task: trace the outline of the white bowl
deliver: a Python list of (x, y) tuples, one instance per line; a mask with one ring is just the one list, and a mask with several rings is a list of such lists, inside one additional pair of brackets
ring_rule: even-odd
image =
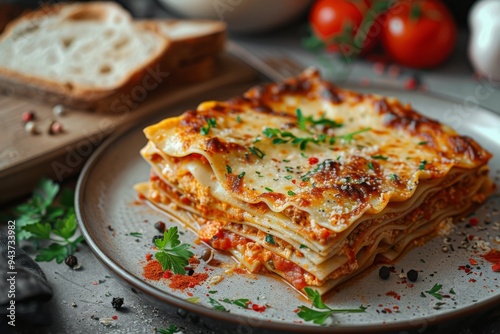
[(241, 33), (252, 33), (261, 32), (273, 29), (283, 25), (291, 21), (299, 16), (306, 11), (312, 0), (157, 0), (168, 9), (183, 16), (190, 18), (201, 18), (222, 20), (227, 23), (230, 31)]

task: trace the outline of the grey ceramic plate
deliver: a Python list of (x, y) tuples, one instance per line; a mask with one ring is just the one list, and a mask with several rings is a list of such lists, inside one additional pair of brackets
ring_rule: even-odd
[[(176, 226), (174, 221), (146, 205), (136, 205), (137, 196), (133, 185), (148, 179), (149, 168), (137, 152), (146, 143), (141, 125), (100, 147), (84, 168), (78, 183), (76, 200), (78, 218), (86, 240), (101, 262), (126, 285), (139, 294), (160, 306), (183, 309), (182, 313), (200, 321), (212, 328), (220, 328), (222, 324), (245, 333), (270, 330), (320, 332), (373, 332), (400, 331), (408, 329), (424, 329), (431, 325), (459, 319), (500, 303), (500, 273), (493, 272), (490, 265), (481, 258), (482, 249), (473, 246), (479, 238), (500, 249), (499, 213), (500, 203), (498, 192), (470, 217), (459, 223), (449, 236), (448, 253), (443, 252), (444, 238), (438, 237), (421, 247), (413, 249), (402, 260), (395, 264), (396, 272), (391, 274), (389, 280), (381, 280), (375, 268), (328, 294), (324, 300), (331, 308), (358, 308), (361, 304), (369, 306), (365, 313), (349, 314), (335, 314), (325, 327), (303, 322), (295, 312), (298, 306), (310, 304), (290, 287), (275, 277), (226, 273), (235, 264), (230, 257), (219, 252), (215, 257), (228, 265), (207, 268), (210, 276), (221, 275), (226, 277), (219, 284), (210, 286), (206, 284), (181, 292), (172, 290), (165, 281), (156, 282), (143, 279), (142, 266), (146, 253), (151, 252), (151, 238), (158, 233), (152, 225), (159, 220), (165, 221), (168, 226)], [(497, 154), (490, 163), (492, 176), (498, 181), (500, 166), (500, 117), (492, 112), (472, 105), (416, 92), (370, 87), (369, 91), (394, 96), (412, 103), (420, 112), (452, 126), (460, 132), (474, 137), (490, 151)], [(269, 305), (264, 313), (260, 313), (221, 302), (230, 312), (215, 311), (208, 298), (217, 300), (247, 298), (254, 303)], [(200, 254), (206, 246), (194, 244), (195, 235), (181, 227), (181, 241), (193, 244), (195, 253)], [(418, 282), (411, 284), (398, 274), (411, 269), (419, 270)], [(436, 284), (443, 285), (438, 293), (445, 297), (440, 300), (427, 292)], [(181, 106), (163, 117), (181, 113), (188, 106)], [(467, 224), (469, 219), (478, 220), (476, 227)], [(465, 238), (471, 242), (468, 248), (461, 247)], [(190, 297), (198, 297), (197, 304), (185, 300)], [(131, 232), (141, 232), (142, 238), (132, 237)], [(469, 271), (470, 259), (478, 262)], [(196, 271), (205, 272), (203, 262)]]

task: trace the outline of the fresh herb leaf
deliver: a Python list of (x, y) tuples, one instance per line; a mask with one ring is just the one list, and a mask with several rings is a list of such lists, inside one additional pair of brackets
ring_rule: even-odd
[(261, 159), (265, 156), (265, 153), (258, 148), (253, 146), (252, 146), (248, 148), (251, 153)]
[(418, 168), (420, 170), (425, 170), (425, 169), (427, 162), (426, 160), (422, 160), (419, 165)]
[(375, 155), (371, 157), (374, 159), (387, 160), (388, 160), (388, 157), (387, 157), (380, 155)]
[(287, 175), (283, 177), (286, 178), (284, 179), (290, 180), (294, 177), (291, 175)]
[(156, 259), (160, 262), (163, 270), (172, 270), (176, 274), (180, 274), (184, 275), (186, 273), (184, 267), (188, 265), (188, 259), (194, 255), (190, 250), (189, 252), (190, 244), (180, 244), (177, 226), (170, 228), (164, 232), (164, 237), (161, 239), (156, 239), (155, 243), (159, 250), (155, 255)]
[(274, 239), (273, 235), (269, 234), (267, 234), (265, 238), (265, 241), (270, 244), (274, 245), (276, 244)]
[(210, 294), (214, 294), (218, 292), (217, 290), (209, 290), (208, 293)]
[(449, 292), (451, 294), (455, 295), (456, 293), (452, 287)]
[(248, 304), (250, 303), (249, 299), (239, 299), (231, 300), (227, 298), (225, 298), (221, 301), (223, 302), (233, 304), (242, 308), (247, 309), (248, 309)]
[(241, 123), (242, 121), (241, 117), (239, 116), (241, 115), (237, 115), (236, 119), (237, 123)]
[(200, 134), (202, 135), (206, 135), (211, 131), (209, 130), (216, 127), (216, 119), (214, 118), (208, 118), (207, 121), (207, 126), (203, 127), (200, 128)]
[(265, 187), (265, 190), (269, 192), (273, 192), (273, 189), (269, 188), (270, 187)]
[(281, 160), (286, 163), (289, 163), (291, 161), (286, 159), (285, 159)]
[(301, 249), (308, 249), (308, 247), (302, 244), (298, 247)]
[(322, 325), (332, 314), (337, 313), (358, 313), (365, 312), (367, 307), (361, 306), (357, 309), (333, 309), (328, 306), (322, 301), (321, 296), (318, 291), (306, 287), (304, 290), (312, 302), (313, 307), (324, 311), (320, 311), (304, 306), (299, 306), (298, 309), (300, 310), (297, 314), (298, 316), (306, 321), (313, 321), (313, 323)]
[(138, 232), (132, 232), (127, 235), (135, 237), (139, 238), (142, 238), (142, 233)]
[(371, 130), (371, 128), (366, 128), (362, 129), (339, 137), (348, 143), (349, 143), (355, 138), (353, 137), (361, 133), (366, 132)]
[(439, 292), (441, 290), (442, 286), (441, 284), (435, 284), (430, 290), (426, 291), (425, 292), (431, 295), (437, 299), (440, 300), (443, 298), (443, 294), (442, 296)]
[(369, 161), (367, 165), (370, 170), (374, 170), (374, 167), (372, 161)]
[(232, 172), (232, 168), (228, 165), (226, 165), (226, 170), (228, 174), (231, 174)]
[(174, 334), (180, 331), (175, 325), (170, 325), (168, 329), (158, 328), (155, 329), (155, 333), (162, 334)]
[(342, 124), (338, 123), (333, 120), (327, 119), (323, 116), (316, 120), (314, 120), (312, 116), (304, 117), (300, 109), (296, 109), (296, 114), (299, 127), (299, 129), (304, 130), (302, 131), (307, 131), (307, 130), (306, 126), (308, 122), (314, 125), (323, 125), (330, 128), (338, 128), (343, 126)]
[(294, 196), (297, 194), (291, 190), (288, 190), (287, 194), (290, 196)]
[(186, 299), (185, 300), (187, 301), (194, 304), (198, 304), (200, 300), (200, 298), (198, 297), (190, 297)]
[(427, 145), (428, 143), (428, 141), (421, 141), (417, 144), (420, 145)]
[(209, 296), (209, 301), (211, 305), (212, 305), (214, 310), (225, 312), (229, 312), (223, 305), (216, 300), (210, 297)]
[(391, 180), (396, 181), (398, 180), (398, 175), (396, 174), (390, 174), (390, 176)]
[(257, 177), (264, 177), (264, 176), (260, 174), (262, 173), (258, 171), (254, 172), (259, 176)]
[(242, 179), (244, 177), (245, 173), (246, 172), (244, 172), (240, 173), (237, 177), (239, 178), (237, 179)]
[(62, 263), (67, 256), (69, 255), (68, 250), (68, 248), (64, 245), (62, 245), (57, 243), (53, 243), (47, 248), (42, 248), (39, 253), (36, 257), (35, 260), (41, 262), (49, 262), (55, 259), (57, 263)]
[[(16, 207), (15, 211), (18, 216), (16, 220), (16, 235), (18, 241), (26, 239), (35, 239), (35, 244), (39, 252), (35, 259), (38, 261), (51, 261), (55, 259), (60, 264), (66, 256), (74, 254), (77, 245), (83, 241), (83, 237), (73, 238), (77, 230), (77, 225), (74, 210), (74, 195), (72, 191), (66, 189), (62, 191), (59, 197), (59, 203), (54, 203), (60, 189), (58, 184), (46, 178), (42, 178), (38, 183), (31, 198), (26, 202)], [(48, 241), (56, 241), (56, 243), (48, 244)]]

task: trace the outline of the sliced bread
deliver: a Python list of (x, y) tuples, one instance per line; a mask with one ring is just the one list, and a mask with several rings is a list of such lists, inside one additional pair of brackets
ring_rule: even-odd
[(0, 40), (0, 81), (6, 85), (11, 85), (16, 93), (35, 95), (75, 107), (92, 108), (96, 102), (110, 96), (118, 90), (139, 80), (145, 75), (147, 69), (154, 68), (166, 52), (169, 42), (163, 35), (151, 29), (147, 29), (135, 24), (128, 12), (112, 2), (92, 2), (83, 4), (60, 4), (43, 7), (37, 11), (26, 14), (9, 24)]

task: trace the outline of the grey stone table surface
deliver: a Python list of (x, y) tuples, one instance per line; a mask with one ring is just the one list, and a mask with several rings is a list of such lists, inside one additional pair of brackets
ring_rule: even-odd
[[(52, 326), (28, 331), (27, 333), (153, 333), (155, 328), (167, 328), (171, 325), (175, 325), (185, 333), (189, 334), (200, 333), (211, 333), (186, 320), (173, 313), (165, 313), (150, 305), (112, 278), (91, 252), (87, 245), (82, 245), (76, 255), (83, 267), (79, 270), (73, 270), (63, 264), (59, 265), (54, 262), (40, 264), (54, 290), (54, 296), (47, 305), (52, 317)], [(500, 114), (500, 91), (485, 79), (476, 79), (465, 55), (467, 35), (462, 34), (455, 54), (443, 67), (432, 71), (417, 71), (403, 70), (400, 78), (388, 78), (374, 73), (370, 62), (359, 61), (349, 65), (343, 65), (341, 79), (365, 84), (388, 83), (402, 85), (409, 76), (417, 74), (428, 90), (457, 98), (457, 107), (466, 110), (469, 102), (476, 102)], [(324, 63), (317, 57), (300, 48), (300, 40), (295, 32), (299, 29), (291, 28), (263, 36), (251, 37), (235, 37), (234, 39), (249, 50), (267, 49), (275, 51), (279, 49), (304, 66), (315, 65), (324, 68)], [(450, 331), (466, 334), (471, 333), (500, 333), (500, 318), (497, 310), (493, 310), (484, 315), (465, 320), (465, 324), (459, 329), (450, 329)], [(124, 311), (117, 311), (112, 308), (111, 301), (113, 297), (122, 297), (125, 301)], [(117, 316), (112, 326), (105, 326), (95, 319)], [(164, 13), (149, 9), (151, 13), (162, 16)], [(428, 330), (424, 333), (433, 333)]]

